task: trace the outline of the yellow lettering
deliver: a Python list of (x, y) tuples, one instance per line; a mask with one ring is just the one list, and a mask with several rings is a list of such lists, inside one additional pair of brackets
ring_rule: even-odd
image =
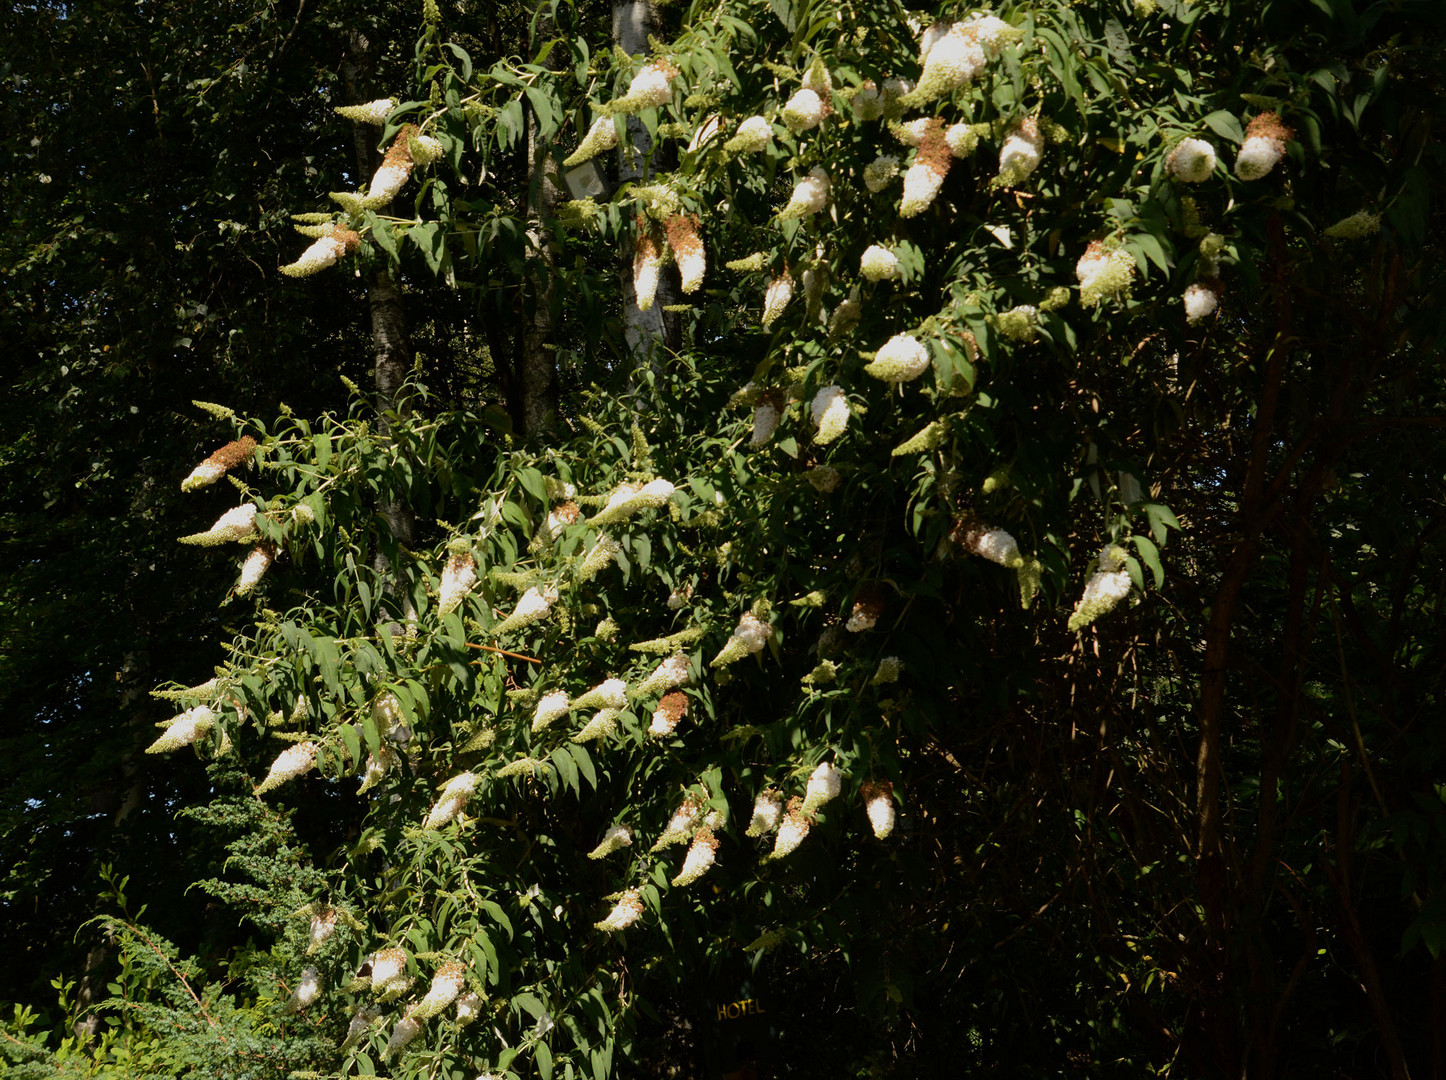
[(717, 1008), (717, 1019), (721, 1020), (726, 1018), (726, 1006), (720, 1004)]
[(741, 1008), (739, 1003), (730, 1003), (727, 1007), (727, 1014), (730, 1019), (738, 1018), (742, 1013)]

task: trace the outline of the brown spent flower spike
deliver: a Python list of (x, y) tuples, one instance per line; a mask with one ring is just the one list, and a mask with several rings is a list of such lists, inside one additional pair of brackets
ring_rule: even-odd
[(668, 242), (674, 254), (682, 279), (681, 289), (684, 294), (690, 294), (700, 289), (706, 270), (706, 251), (699, 235), (699, 218), (695, 215), (676, 214), (667, 218), (664, 224)]

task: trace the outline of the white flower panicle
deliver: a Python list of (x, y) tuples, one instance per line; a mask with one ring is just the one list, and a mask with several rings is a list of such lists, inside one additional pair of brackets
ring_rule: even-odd
[(593, 717), (584, 727), (571, 737), (571, 742), (580, 744), (603, 739), (615, 732), (617, 727), (617, 718), (620, 714), (620, 710), (615, 708), (604, 708), (595, 713)]
[(675, 653), (660, 663), (658, 667), (631, 691), (635, 697), (642, 697), (671, 690), (688, 682), (690, 678), (689, 657), (681, 651)]
[(635, 299), (639, 311), (649, 311), (654, 304), (659, 283), (663, 257), (662, 248), (640, 215), (634, 249), (633, 278)]
[(424, 167), (429, 166), (442, 158), (444, 151), (443, 144), (433, 136), (423, 134), (413, 136), (410, 145), (410, 151), (415, 164)]
[(622, 113), (635, 113), (647, 108), (656, 108), (665, 104), (672, 98), (671, 81), (678, 73), (678, 69), (666, 59), (658, 59), (643, 67), (633, 78), (625, 95), (613, 101), (610, 106), (611, 111)]
[(615, 121), (611, 115), (603, 115), (594, 120), (587, 133), (575, 151), (564, 160), (563, 166), (569, 168), (582, 164), (600, 153), (616, 149), (619, 144)]
[(795, 851), (811, 831), (811, 819), (801, 808), (800, 800), (796, 799), (790, 801), (787, 813), (778, 828), (773, 849), (768, 858), (773, 859), (783, 858)]
[(240, 577), (235, 589), (237, 596), (245, 596), (251, 593), (272, 564), (277, 550), (271, 543), (262, 543), (251, 551), (243, 563)]
[(464, 1027), (476, 1020), (480, 1014), (481, 1000), (477, 994), (469, 992), (458, 997), (456, 1001), (456, 1017), (458, 1025)]
[(233, 468), (251, 461), (258, 445), (252, 436), (246, 435), (223, 446), (214, 452), (195, 468), (181, 483), (182, 492), (189, 492), (214, 483)]
[(1068, 621), (1068, 629), (1072, 631), (1082, 630), (1115, 608), (1131, 592), (1132, 584), (1130, 575), (1124, 567), (1126, 554), (1123, 548), (1112, 544), (1105, 547), (1099, 557), (1096, 571), (1087, 582), (1082, 595)]
[(1039, 309), (1033, 305), (1019, 305), (996, 316), (995, 324), (1003, 337), (1022, 344), (1028, 344), (1037, 339), (1039, 323)]
[(990, 57), (996, 56), (1006, 44), (1019, 39), (1024, 35), (1022, 31), (990, 13), (983, 12), (971, 14), (964, 22), (965, 31), (971, 32)]
[(674, 691), (663, 696), (653, 714), (648, 734), (654, 738), (666, 737), (673, 734), (682, 718), (686, 715), (689, 700), (682, 692)]
[(1077, 263), (1076, 270), (1080, 291), (1080, 302), (1083, 307), (1093, 307), (1108, 299), (1127, 299), (1134, 279), (1135, 261), (1124, 249), (1107, 250), (1101, 240), (1091, 242)]
[(885, 839), (892, 833), (895, 823), (895, 808), (892, 792), (892, 783), (886, 781), (881, 783), (871, 783), (863, 785), (862, 792), (865, 804), (865, 810), (876, 839)]
[(903, 665), (899, 658), (895, 656), (886, 656), (881, 659), (875, 672), (870, 681), (872, 685), (884, 685), (896, 682), (900, 675)]
[(684, 887), (693, 883), (705, 874), (713, 866), (719, 842), (706, 825), (695, 836), (686, 854), (682, 868), (671, 884), (676, 887)]
[(371, 987), (374, 993), (381, 994), (393, 988), (404, 980), (408, 956), (402, 948), (387, 948), (374, 953), (371, 959)]
[(724, 144), (724, 150), (729, 153), (752, 153), (761, 151), (767, 147), (773, 136), (773, 130), (766, 118), (760, 115), (754, 115), (741, 122), (734, 136)]
[(771, 627), (751, 612), (747, 612), (741, 617), (738, 625), (723, 647), (710, 663), (711, 667), (723, 667), (747, 656), (755, 654), (762, 650), (771, 635)]
[(439, 1014), (456, 1000), (464, 984), (464, 966), (456, 961), (448, 961), (439, 968), (433, 978), (427, 994), (409, 1010), (407, 1016), (412, 1019), (423, 1020)]
[(946, 95), (970, 83), (985, 67), (987, 60), (985, 52), (974, 34), (965, 23), (956, 23), (945, 27), (941, 33), (935, 27), (926, 32), (920, 58), (923, 68), (917, 87), (907, 98), (911, 106), (924, 104)]
[(376, 1008), (368, 1007), (357, 1012), (350, 1022), (346, 1036), (339, 1048), (344, 1052), (349, 1049), (363, 1036), (380, 1017), (380, 1013)]
[(761, 320), (762, 328), (767, 331), (781, 315), (791, 299), (794, 291), (794, 282), (786, 268), (782, 275), (772, 280), (766, 290)]
[(303, 1010), (315, 1001), (320, 995), (322, 988), (322, 978), (316, 967), (307, 967), (303, 971), (300, 979), (291, 996), (289, 1005), (292, 1011), (299, 1011)]
[(616, 824), (609, 828), (602, 840), (593, 850), (588, 853), (588, 858), (595, 860), (602, 859), (616, 851), (632, 845), (633, 839), (633, 832), (626, 824)]
[(930, 362), (928, 349), (910, 334), (896, 334), (880, 348), (874, 358), (863, 370), (868, 374), (889, 383), (901, 383), (915, 380), (928, 369)]
[(777, 405), (772, 399), (765, 399), (754, 408), (749, 445), (754, 448), (764, 445), (771, 439), (779, 426), (781, 415)]
[(875, 243), (865, 250), (861, 257), (860, 272), (868, 281), (875, 282), (891, 279), (899, 275), (899, 259), (888, 249)]
[(623, 483), (612, 493), (603, 509), (589, 520), (589, 524), (596, 526), (624, 520), (645, 509), (658, 508), (666, 504), (677, 490), (670, 480), (655, 479), (645, 484)]
[(1021, 121), (1006, 138), (1000, 152), (998, 177), (1002, 185), (1011, 186), (1019, 184), (1034, 172), (1042, 160), (1043, 140), (1036, 118), (1030, 117)]
[(802, 808), (803, 814), (812, 814), (828, 802), (838, 796), (841, 790), (842, 775), (832, 763), (825, 762), (818, 765), (811, 775), (807, 785)]
[(825, 445), (837, 439), (846, 429), (851, 413), (847, 398), (842, 388), (836, 385), (830, 385), (822, 388), (817, 392), (810, 405), (811, 416), (816, 426), (814, 442), (820, 445)]
[(1193, 325), (1202, 321), (1214, 312), (1218, 305), (1218, 290), (1209, 284), (1197, 282), (1187, 287), (1183, 295), (1183, 302), (1187, 318), (1187, 323)]
[(944, 134), (943, 120), (934, 118), (899, 126), (894, 132), (905, 144), (918, 146), (914, 160), (905, 174), (899, 213), (904, 218), (917, 216), (933, 204), (952, 165), (953, 155)]
[(589, 581), (603, 569), (615, 561), (621, 550), (620, 543), (605, 534), (600, 536), (584, 558), (578, 570), (578, 579), (584, 582)]
[(829, 72), (821, 57), (815, 59), (805, 73), (801, 81), (801, 86), (818, 94), (826, 99), (832, 94), (832, 80)]
[(381, 1055), (383, 1061), (388, 1061), (414, 1040), (421, 1030), (421, 1021), (408, 1016), (397, 1022)]
[(706, 250), (699, 234), (699, 219), (692, 215), (676, 214), (667, 218), (664, 227), (680, 273), (681, 290), (685, 295), (694, 293), (700, 288), (706, 273)]
[(1255, 116), (1247, 126), (1245, 139), (1237, 156), (1235, 167), (1236, 176), (1243, 181), (1254, 181), (1268, 175), (1285, 155), (1287, 142), (1294, 133), (1281, 122), (1279, 117), (1273, 110)]
[(783, 813), (784, 803), (782, 796), (775, 790), (770, 788), (759, 793), (755, 800), (749, 825), (744, 835), (753, 838), (764, 836), (776, 827)]
[(845, 628), (848, 632), (855, 633), (862, 632), (873, 628), (883, 613), (884, 607), (881, 599), (874, 595), (869, 595), (856, 601), (852, 607), (850, 616), (846, 623)]
[(817, 127), (828, 114), (830, 110), (828, 104), (816, 91), (803, 87), (795, 93), (786, 104), (782, 113), (782, 121), (795, 135)]
[(413, 124), (403, 126), (372, 178), (362, 205), (366, 209), (378, 209), (391, 203), (410, 177), (415, 163), (411, 151), (411, 143), (417, 134), (417, 129)]
[(258, 532), (255, 520), (257, 513), (256, 505), (247, 503), (236, 507), (222, 515), (206, 532), (191, 535), (180, 538), (180, 543), (202, 546), (214, 546), (234, 542), (247, 542), (256, 538)]
[(632, 925), (642, 914), (644, 906), (637, 890), (628, 890), (617, 902), (606, 918), (595, 924), (596, 929), (611, 932), (619, 932)]
[(863, 177), (866, 188), (872, 193), (878, 193), (886, 187), (899, 172), (899, 158), (894, 155), (880, 155), (864, 169)]
[(1339, 221), (1324, 230), (1324, 235), (1334, 240), (1350, 240), (1363, 239), (1377, 233), (1380, 228), (1380, 214), (1362, 210)]
[(562, 690), (554, 690), (544, 695), (537, 704), (531, 727), (534, 732), (543, 730), (555, 721), (569, 712), (570, 705), (567, 693)]
[(329, 907), (325, 907), (313, 914), (310, 919), (308, 952), (314, 952), (322, 946), (334, 935), (338, 919), (338, 914), (336, 910)]
[(1165, 161), (1166, 171), (1175, 179), (1184, 183), (1202, 183), (1213, 175), (1217, 162), (1216, 154), (1213, 145), (1207, 141), (1195, 138), (1185, 138), (1168, 155)]
[(572, 704), (572, 708), (576, 710), (595, 708), (622, 709), (626, 707), (627, 698), (625, 681), (617, 678), (609, 678), (576, 699)]
[(422, 826), (426, 830), (439, 829), (456, 818), (472, 795), (480, 779), (476, 773), (466, 771), (451, 779), (444, 787), (436, 803), (432, 808)]
[(667, 823), (664, 832), (658, 837), (650, 851), (656, 852), (666, 847), (687, 842), (691, 839), (703, 814), (703, 799), (695, 793), (689, 793)]
[(551, 606), (557, 599), (556, 590), (533, 587), (528, 589), (520, 599), (512, 614), (493, 627), (491, 632), (495, 636), (506, 634), (546, 618), (551, 610)]
[(266, 777), (255, 790), (256, 795), (260, 795), (304, 774), (314, 767), (318, 748), (315, 743), (308, 741), (293, 745), (282, 752), (274, 761)]
[(395, 100), (391, 98), (384, 98), (358, 105), (334, 107), (334, 111), (345, 118), (360, 123), (365, 123), (377, 126), (384, 126), (389, 115), (396, 106)]
[(829, 321), (828, 334), (831, 340), (844, 336), (856, 327), (862, 315), (862, 306), (857, 285), (855, 285), (847, 298), (836, 307)]
[(884, 108), (883, 98), (877, 85), (871, 80), (865, 80), (852, 95), (850, 106), (856, 119), (860, 121), (876, 120), (883, 116)]
[(1006, 530), (996, 528), (972, 530), (965, 539), (970, 552), (1007, 568), (1016, 568), (1024, 563), (1016, 539)]
[(815, 165), (805, 177), (796, 184), (788, 204), (778, 215), (780, 220), (805, 217), (818, 213), (827, 206), (831, 193), (831, 181), (826, 171), (821, 167)]
[(369, 755), (363, 771), (362, 781), (357, 794), (363, 794), (379, 784), (399, 759), (394, 750), (384, 742), (378, 751)]
[(187, 710), (173, 718), (159, 738), (146, 748), (146, 753), (166, 753), (191, 744), (211, 730), (217, 719), (216, 713), (209, 706), (201, 705)]
[(458, 608), (477, 581), (476, 562), (470, 551), (450, 555), (442, 575), (439, 597), (439, 610), (442, 615), (450, 614)]

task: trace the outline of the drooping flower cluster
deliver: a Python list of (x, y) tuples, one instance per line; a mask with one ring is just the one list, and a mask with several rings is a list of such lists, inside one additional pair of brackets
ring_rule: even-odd
[(754, 409), (749, 445), (754, 448), (766, 444), (776, 431), (781, 419), (781, 412), (777, 398), (770, 394), (759, 400)]
[(910, 334), (896, 334), (878, 350), (874, 359), (863, 369), (866, 373), (885, 382), (900, 383), (911, 381), (919, 377), (930, 365), (928, 349)]
[(255, 538), (258, 532), (255, 520), (257, 513), (256, 505), (247, 503), (236, 507), (222, 515), (208, 531), (179, 538), (179, 543), (203, 546), (214, 546), (234, 542), (247, 542)]
[(675, 485), (666, 479), (655, 479), (645, 484), (639, 485), (628, 483), (621, 484), (610, 496), (603, 509), (589, 520), (589, 525), (598, 526), (624, 520), (643, 510), (661, 508), (672, 498), (676, 490)]
[(381, 1055), (383, 1061), (388, 1061), (413, 1041), (420, 1032), (422, 1022), (409, 1016), (398, 1021), (394, 1027), (388, 1042), (384, 1048)]
[(1039, 309), (1032, 305), (1020, 305), (996, 316), (996, 325), (1001, 335), (1010, 340), (1023, 344), (1032, 343), (1038, 337), (1039, 317)]
[(1016, 186), (1033, 173), (1042, 160), (1043, 140), (1036, 117), (1026, 117), (1007, 136), (1000, 150), (998, 180), (1002, 186)]
[(289, 1003), (290, 1011), (302, 1011), (315, 1001), (320, 995), (322, 988), (322, 979), (318, 970), (314, 967), (308, 967), (303, 970), (301, 977), (293, 991)]
[(444, 787), (438, 799), (429, 812), (421, 827), (425, 830), (439, 829), (457, 818), (473, 793), (480, 779), (475, 773), (468, 771), (460, 774), (449, 781)]
[(721, 667), (733, 663), (746, 656), (755, 654), (763, 649), (771, 633), (769, 625), (751, 612), (746, 612), (740, 619), (738, 625), (723, 647), (710, 663), (712, 667)]
[(602, 859), (616, 851), (632, 845), (633, 839), (633, 832), (626, 824), (616, 824), (609, 828), (601, 841), (593, 850), (588, 853), (588, 858), (595, 860)]
[(966, 526), (962, 531), (962, 540), (965, 548), (974, 554), (1008, 568), (1018, 568), (1023, 562), (1016, 539), (1006, 530), (979, 526)]
[(570, 738), (572, 742), (580, 744), (603, 739), (615, 732), (617, 727), (616, 722), (621, 710), (617, 708), (603, 708), (595, 713), (589, 722)]
[(826, 171), (821, 167), (815, 166), (805, 177), (796, 184), (788, 204), (778, 215), (780, 220), (805, 217), (818, 213), (827, 206), (831, 193), (831, 181)]
[(615, 561), (621, 550), (619, 543), (603, 533), (597, 540), (584, 558), (578, 570), (578, 580), (585, 582), (590, 580), (603, 569)]
[(418, 132), (416, 126), (408, 124), (401, 129), (372, 178), (364, 202), (364, 209), (379, 209), (390, 204), (409, 178), (415, 165), (411, 145)]
[(871, 679), (871, 684), (876, 686), (890, 684), (897, 681), (902, 669), (902, 663), (897, 656), (886, 656), (881, 659), (875, 672)]
[(260, 795), (304, 774), (314, 767), (318, 748), (315, 743), (308, 741), (290, 746), (276, 758), (263, 782), (255, 789), (255, 794)]
[(972, 24), (959, 22), (951, 24), (935, 24), (926, 31), (921, 42), (920, 61), (923, 67), (917, 86), (907, 97), (906, 102), (909, 106), (925, 104), (964, 86), (974, 80), (986, 65), (987, 57)]
[(567, 714), (570, 707), (567, 693), (562, 690), (554, 690), (544, 695), (537, 704), (531, 727), (534, 732), (543, 730), (559, 718)]
[(827, 101), (815, 90), (804, 87), (797, 91), (784, 106), (782, 120), (792, 133), (799, 134), (818, 126), (831, 110)]
[(648, 734), (653, 737), (666, 737), (673, 734), (682, 718), (686, 715), (689, 700), (682, 692), (674, 691), (663, 696), (653, 714)]
[(1082, 630), (1110, 611), (1129, 594), (1133, 583), (1125, 567), (1126, 552), (1120, 546), (1112, 544), (1105, 547), (1098, 558), (1096, 571), (1087, 581), (1082, 595), (1068, 621), (1068, 629), (1072, 631)]
[(603, 115), (594, 120), (587, 133), (575, 151), (563, 161), (564, 167), (571, 168), (592, 159), (597, 154), (616, 149), (619, 143), (615, 120), (612, 115)]
[(895, 810), (891, 782), (886, 781), (877, 783), (867, 783), (862, 786), (861, 793), (865, 803), (865, 810), (876, 838), (885, 839), (892, 833), (895, 823)]
[(379, 995), (407, 985), (406, 967), (408, 959), (406, 951), (396, 946), (376, 951), (371, 958), (371, 988), (374, 993)]
[(358, 123), (365, 123), (377, 126), (384, 126), (389, 115), (396, 106), (395, 100), (391, 98), (384, 98), (358, 105), (334, 107), (334, 111), (343, 117)]
[(626, 684), (623, 679), (609, 678), (577, 698), (572, 704), (574, 710), (593, 708), (615, 709), (620, 710), (626, 707)]
[(905, 174), (903, 193), (899, 208), (900, 216), (906, 218), (917, 216), (934, 202), (952, 165), (953, 155), (945, 136), (943, 119), (935, 118), (897, 127), (896, 134), (907, 145), (918, 146), (914, 160)]
[(308, 953), (315, 952), (334, 935), (338, 920), (338, 912), (334, 908), (324, 907), (312, 914), (310, 921)]
[(328, 232), (314, 241), (294, 263), (282, 266), (279, 272), (292, 277), (303, 277), (312, 275), (335, 264), (338, 260), (356, 248), (360, 241), (359, 234), (340, 225), (334, 224), (328, 227)]
[(525, 592), (510, 615), (492, 627), (492, 633), (495, 637), (507, 634), (545, 618), (550, 614), (551, 606), (557, 599), (556, 589), (531, 587)]
[(754, 803), (750, 822), (745, 835), (751, 838), (761, 837), (772, 831), (777, 826), (783, 811), (784, 803), (782, 797), (775, 789), (769, 788), (759, 793)]
[(690, 677), (689, 658), (685, 653), (677, 652), (665, 660), (645, 679), (634, 688), (634, 695), (640, 697), (671, 690), (688, 682)]
[(706, 251), (699, 234), (699, 219), (693, 215), (676, 214), (669, 217), (664, 224), (668, 242), (680, 272), (682, 293), (687, 294), (695, 293), (701, 286), (706, 272)]
[(1165, 162), (1167, 172), (1178, 181), (1186, 183), (1200, 183), (1209, 179), (1215, 170), (1217, 161), (1214, 147), (1207, 141), (1195, 138), (1185, 138), (1167, 156)]
[(181, 483), (181, 490), (186, 493), (214, 483), (231, 469), (251, 461), (257, 445), (252, 436), (246, 435), (225, 445), (214, 452), (195, 468)]
[(476, 564), (474, 556), (468, 551), (453, 553), (449, 558), (443, 572), (439, 594), (439, 613), (445, 616), (456, 610), (460, 605), (477, 581)]
[(735, 135), (724, 144), (724, 150), (732, 154), (757, 152), (766, 148), (772, 139), (773, 135), (772, 127), (765, 117), (756, 115), (743, 120), (739, 126)]
[(1350, 240), (1363, 239), (1377, 233), (1380, 228), (1380, 214), (1363, 209), (1335, 223), (1324, 230), (1324, 235), (1334, 240)]
[(612, 101), (609, 107), (613, 113), (635, 113), (644, 109), (660, 107), (672, 98), (671, 82), (678, 73), (678, 69), (666, 59), (658, 59), (644, 66), (633, 78), (625, 95)]
[(419, 1020), (427, 1019), (440, 1013), (456, 1000), (464, 984), (464, 966), (455, 960), (445, 962), (436, 972), (427, 993), (422, 1000), (413, 1005), (407, 1014), (408, 1018)]
[(768, 858), (779, 859), (791, 854), (803, 841), (811, 831), (812, 819), (802, 808), (802, 800), (795, 798), (789, 801), (787, 812), (778, 828), (773, 849)]
[(649, 311), (654, 304), (659, 283), (663, 258), (663, 248), (647, 219), (642, 215), (638, 215), (633, 264), (633, 281), (636, 305), (640, 311)]
[(786, 267), (782, 274), (771, 281), (766, 291), (761, 321), (764, 331), (769, 330), (774, 322), (779, 318), (791, 299), (794, 291), (794, 282)]
[(817, 766), (811, 775), (807, 785), (802, 810), (803, 814), (811, 815), (828, 802), (840, 795), (842, 778), (841, 773), (832, 763), (824, 762)]
[(235, 589), (237, 596), (245, 596), (252, 592), (273, 562), (277, 551), (276, 545), (264, 541), (251, 551), (243, 563), (240, 577)]
[(842, 435), (847, 426), (851, 413), (847, 398), (842, 388), (836, 385), (830, 385), (822, 388), (817, 392), (810, 405), (811, 416), (816, 426), (814, 442), (821, 445), (826, 445)]
[(606, 918), (594, 924), (596, 929), (611, 932), (619, 932), (632, 925), (642, 914), (644, 906), (637, 890), (627, 890), (617, 902)]
[(206, 734), (215, 724), (217, 717), (214, 711), (208, 706), (200, 705), (185, 711), (172, 719), (160, 737), (147, 748), (145, 752), (151, 754), (169, 752), (194, 743), (199, 738)]
[(1128, 297), (1133, 281), (1135, 261), (1124, 249), (1106, 249), (1104, 241), (1096, 240), (1090, 243), (1076, 265), (1081, 307), (1094, 307), (1108, 299), (1123, 299)]
[(666, 847), (690, 841), (703, 815), (703, 799), (695, 792), (690, 792), (685, 797), (650, 850), (655, 853)]
[(1245, 139), (1237, 156), (1235, 170), (1237, 177), (1244, 181), (1258, 180), (1269, 174), (1285, 155), (1287, 142), (1293, 135), (1293, 131), (1282, 123), (1277, 113), (1268, 111), (1256, 115), (1247, 126)]
[(696, 833), (685, 857), (683, 865), (679, 873), (670, 883), (675, 887), (686, 887), (702, 877), (713, 865), (719, 842), (709, 828), (705, 826)]

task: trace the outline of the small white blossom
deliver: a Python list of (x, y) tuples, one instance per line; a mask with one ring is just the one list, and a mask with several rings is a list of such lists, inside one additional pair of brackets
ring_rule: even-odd
[(569, 701), (567, 693), (562, 690), (554, 690), (544, 695), (539, 701), (535, 711), (531, 727), (533, 731), (541, 731), (569, 711)]
[(492, 628), (492, 635), (500, 636), (536, 622), (549, 616), (551, 605), (558, 598), (554, 589), (541, 590), (534, 587), (528, 589), (520, 599), (513, 613)]
[(449, 614), (458, 608), (477, 581), (476, 565), (474, 557), (469, 553), (458, 553), (450, 556), (443, 572), (439, 595), (439, 610), (442, 615)]
[(741, 122), (735, 135), (724, 144), (724, 150), (730, 153), (751, 153), (760, 151), (766, 148), (773, 136), (772, 125), (762, 116), (752, 116)]
[(860, 270), (862, 275), (870, 281), (875, 282), (895, 278), (898, 274), (899, 260), (890, 250), (878, 244), (874, 244), (867, 248), (861, 257)]
[(413, 1041), (421, 1029), (421, 1022), (410, 1017), (406, 1017), (397, 1022), (393, 1029), (389, 1040), (381, 1055), (383, 1060), (387, 1061)]
[(576, 699), (572, 704), (572, 708), (576, 710), (595, 708), (622, 709), (626, 707), (626, 684), (624, 680), (616, 678), (609, 678)]
[(766, 290), (761, 322), (763, 329), (768, 330), (781, 315), (793, 295), (794, 285), (792, 277), (786, 272), (771, 282)]
[(754, 409), (749, 445), (756, 448), (765, 444), (771, 439), (779, 424), (781, 416), (779, 409), (772, 401), (762, 401)]
[(782, 115), (783, 122), (795, 135), (819, 126), (829, 109), (818, 93), (811, 89), (803, 88), (796, 92), (785, 105)]
[(748, 611), (741, 617), (738, 626), (718, 654), (711, 662), (711, 666), (720, 667), (734, 662), (746, 656), (755, 654), (763, 649), (771, 633), (770, 626)]
[(899, 158), (894, 155), (880, 155), (864, 169), (863, 177), (865, 185), (870, 192), (875, 193), (882, 191), (899, 172)]
[(1207, 141), (1194, 138), (1185, 138), (1168, 155), (1165, 162), (1167, 172), (1178, 181), (1186, 183), (1200, 183), (1209, 179), (1214, 172), (1217, 162), (1214, 147)]
[(808, 782), (802, 809), (805, 814), (812, 814), (825, 804), (838, 796), (841, 790), (842, 775), (832, 763), (824, 762), (815, 769)]
[(322, 990), (322, 981), (319, 971), (314, 967), (307, 967), (302, 973), (301, 978), (293, 991), (290, 1002), (291, 1008), (296, 1011), (303, 1010), (316, 1000)]
[(811, 826), (809, 817), (796, 806), (791, 806), (779, 827), (775, 839), (774, 847), (769, 857), (771, 859), (783, 858), (797, 849), (810, 832)]
[(1022, 121), (1006, 138), (1000, 152), (998, 175), (1001, 183), (1008, 185), (1017, 185), (1033, 173), (1040, 163), (1043, 151), (1043, 140), (1034, 117)]
[(161, 736), (146, 749), (145, 753), (165, 753), (193, 743), (213, 727), (217, 718), (215, 712), (209, 707), (202, 705), (191, 708), (173, 718)]
[(255, 790), (256, 794), (262, 794), (306, 773), (314, 766), (318, 748), (314, 742), (302, 742), (287, 748), (274, 761), (267, 776)]
[(756, 797), (746, 835), (750, 837), (760, 837), (770, 832), (777, 826), (785, 805), (780, 794), (772, 789), (766, 789)]
[(619, 143), (615, 121), (611, 115), (602, 115), (595, 120), (576, 150), (563, 161), (564, 167), (569, 168), (582, 164), (598, 154), (615, 149)]
[(824, 209), (828, 203), (831, 193), (831, 184), (829, 176), (823, 168), (816, 166), (807, 175), (796, 184), (788, 204), (778, 215), (781, 220), (810, 216)]
[(718, 841), (706, 826), (696, 834), (686, 854), (682, 868), (671, 884), (676, 887), (684, 887), (696, 881), (708, 871), (714, 863)]
[(1215, 311), (1218, 305), (1218, 296), (1216, 290), (1208, 285), (1196, 282), (1187, 287), (1183, 295), (1183, 301), (1188, 323), (1192, 325), (1199, 323)]
[(444, 1010), (456, 1000), (464, 983), (464, 969), (461, 963), (449, 960), (438, 969), (423, 1000), (412, 1006), (407, 1017), (419, 1020), (429, 1018), (438, 1014)]
[(865, 810), (876, 838), (885, 839), (892, 833), (895, 823), (895, 807), (892, 795), (892, 784), (886, 782), (882, 784), (870, 784), (864, 786)]
[(380, 126), (384, 126), (390, 113), (396, 106), (395, 99), (385, 98), (358, 105), (334, 107), (334, 111), (345, 118), (357, 122)]
[(645, 679), (634, 688), (633, 695), (639, 697), (665, 692), (687, 683), (690, 679), (689, 658), (683, 652), (677, 652), (660, 663), (658, 667)]
[(609, 828), (601, 842), (588, 854), (589, 858), (595, 860), (603, 858), (622, 848), (631, 846), (633, 841), (633, 832), (626, 824), (616, 824)]
[(594, 925), (596, 929), (612, 932), (618, 932), (632, 925), (641, 916), (644, 907), (637, 890), (628, 890), (618, 901), (606, 918)]
[(204, 546), (213, 546), (233, 542), (246, 542), (255, 538), (258, 532), (255, 522), (257, 511), (256, 505), (247, 503), (236, 507), (222, 515), (207, 532), (182, 537), (179, 542)]
[(971, 548), (973, 553), (1007, 568), (1013, 568), (1022, 564), (1023, 560), (1019, 552), (1017, 541), (1010, 533), (1002, 529), (991, 529), (971, 536)]

